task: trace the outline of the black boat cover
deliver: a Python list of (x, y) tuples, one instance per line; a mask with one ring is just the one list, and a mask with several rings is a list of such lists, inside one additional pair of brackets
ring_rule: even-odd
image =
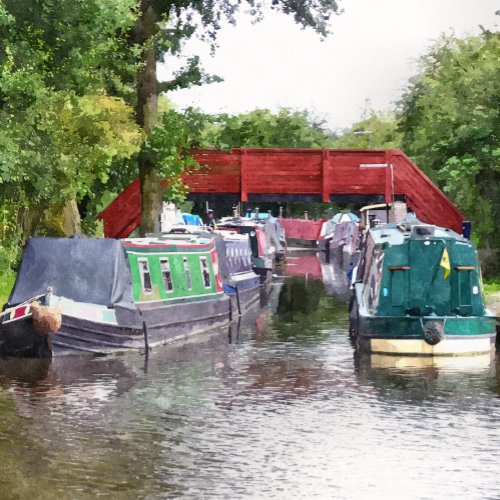
[(130, 270), (125, 252), (121, 241), (113, 239), (83, 238), (31, 238), (25, 246), (21, 264), (14, 287), (8, 302), (8, 306), (18, 304), (46, 291), (51, 286), (55, 295), (65, 297), (77, 301), (104, 305), (132, 302), (132, 292)]

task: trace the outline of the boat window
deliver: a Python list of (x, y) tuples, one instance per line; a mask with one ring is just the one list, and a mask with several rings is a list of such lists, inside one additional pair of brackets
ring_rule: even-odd
[(170, 266), (168, 258), (160, 258), (160, 265), (163, 285), (165, 292), (172, 292), (173, 290), (172, 276), (171, 275)]
[(206, 257), (200, 257), (200, 262), (203, 280), (203, 281), (205, 288), (211, 288), (211, 282), (207, 259)]
[(186, 284), (188, 290), (191, 290), (192, 288), (191, 278), (188, 260), (187, 257), (183, 257), (184, 270), (185, 274)]
[(139, 267), (141, 284), (143, 292), (146, 294), (152, 294), (152, 288), (151, 277), (149, 269), (149, 263), (147, 259), (138, 259), (138, 263)]

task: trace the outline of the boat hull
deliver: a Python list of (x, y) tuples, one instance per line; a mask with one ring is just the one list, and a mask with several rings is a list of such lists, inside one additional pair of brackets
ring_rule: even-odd
[(242, 315), (255, 306), (260, 304), (261, 288), (261, 284), (260, 277), (252, 272), (250, 277), (236, 277), (234, 287), (229, 287), (226, 291), (231, 300), (231, 305), (232, 317), (236, 314)]
[(221, 299), (161, 305), (153, 307), (149, 304), (141, 309), (120, 310), (116, 307), (116, 316), (121, 320), (120, 324), (106, 323), (62, 313), (62, 324), (57, 332), (44, 335), (35, 331), (31, 316), (21, 320), (2, 325), (0, 332), (0, 355), (4, 357), (12, 356), (41, 358), (61, 355), (86, 353), (103, 354), (129, 350), (144, 350), (184, 339), (228, 325), (230, 320), (230, 298), (224, 295)]
[(21, 319), (0, 325), (0, 357), (39, 358), (50, 358), (52, 354), (50, 343), (50, 334), (42, 334), (36, 331), (33, 324), (33, 320), (31, 315)]
[[(437, 356), (452, 356), (482, 354), (489, 352), (493, 349), (495, 344), (496, 330), (495, 318), (489, 316), (477, 317), (439, 317), (435, 316), (421, 317), (388, 317), (366, 316), (359, 315), (354, 334), (359, 347), (366, 352), (381, 354)], [(426, 328), (430, 325), (441, 325), (441, 339), (429, 339), (426, 333)]]

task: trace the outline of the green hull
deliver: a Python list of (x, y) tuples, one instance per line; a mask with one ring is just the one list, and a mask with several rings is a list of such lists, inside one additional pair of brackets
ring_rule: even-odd
[[(479, 317), (441, 317), (435, 316), (421, 317), (394, 317), (360, 316), (358, 321), (357, 334), (357, 342), (360, 348), (371, 353), (407, 355), (456, 356), (461, 355), (482, 354), (491, 350), (494, 346), (496, 334), (496, 325), (495, 318), (487, 316)], [(426, 331), (431, 325), (435, 329), (435, 324), (440, 325), (439, 329), (440, 335), (431, 339)]]

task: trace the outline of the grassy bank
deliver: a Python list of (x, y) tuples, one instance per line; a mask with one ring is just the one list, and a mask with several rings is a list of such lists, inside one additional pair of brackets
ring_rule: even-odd
[(7, 301), (15, 281), (15, 273), (10, 270), (0, 273), (0, 307), (4, 305)]

